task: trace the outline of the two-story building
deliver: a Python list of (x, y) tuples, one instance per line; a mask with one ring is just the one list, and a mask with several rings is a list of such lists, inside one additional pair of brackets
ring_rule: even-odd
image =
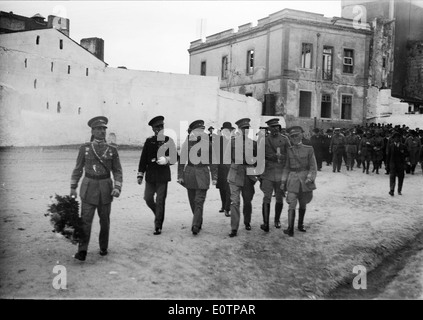
[(320, 14), (284, 9), (258, 21), (257, 26), (252, 27), (251, 23), (239, 27), (236, 33), (232, 29), (206, 37), (205, 41), (199, 40), (192, 42), (189, 49), (190, 59), (190, 74), (219, 77), (221, 89), (252, 96), (263, 103), (263, 115), (284, 116), (287, 125), (302, 125), (309, 128), (317, 124), (320, 128), (336, 125), (362, 124), (365, 117), (365, 112), (369, 57), (369, 48), (372, 34), (368, 25), (354, 27), (353, 20), (338, 18), (328, 18)]

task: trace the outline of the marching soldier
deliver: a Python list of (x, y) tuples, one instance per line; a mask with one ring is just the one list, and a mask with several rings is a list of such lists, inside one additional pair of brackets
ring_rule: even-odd
[(334, 130), (334, 134), (331, 139), (329, 151), (333, 155), (332, 159), (333, 165), (333, 172), (340, 172), (340, 170), (342, 165), (342, 161), (345, 149), (345, 136), (340, 132), (340, 128), (335, 128)]
[(264, 194), (262, 206), (263, 223), (260, 228), (266, 232), (269, 232), (269, 222), (271, 201), (274, 190), (276, 199), (274, 223), (276, 228), (281, 228), (280, 218), (283, 207), (283, 194), (280, 188), (282, 173), (283, 168), (285, 164), (288, 148), (290, 145), (288, 138), (280, 133), (280, 127), (279, 120), (277, 117), (266, 122), (271, 133), (264, 139), (265, 147), (265, 169), (260, 178), (260, 187)]
[(306, 210), (306, 205), (313, 199), (313, 190), (316, 189), (315, 181), (317, 173), (317, 166), (314, 154), (313, 147), (302, 144), (302, 139), (303, 129), (299, 126), (295, 126), (288, 129), (289, 136), (291, 141), (291, 146), (288, 150), (286, 163), (282, 175), (281, 188), (283, 192), (287, 192), (286, 200), (289, 205), (288, 214), (288, 228), (283, 232), (289, 236), (294, 236), (295, 212), (297, 204), (299, 202), (299, 208), (298, 231), (306, 232), (304, 225), (304, 218)]
[[(169, 137), (164, 135), (164, 116), (157, 116), (150, 120), (148, 125), (152, 127), (154, 135), (146, 139), (142, 151), (138, 168), (137, 181), (140, 186), (145, 177), (146, 184), (145, 186), (144, 199), (147, 205), (152, 211), (155, 217), (154, 222), (155, 228), (154, 235), (160, 235), (161, 233), (165, 216), (165, 204), (167, 195), (168, 183), (171, 179), (170, 165), (177, 163), (177, 152), (175, 142)], [(154, 198), (156, 194), (156, 200)]]
[(313, 130), (313, 134), (310, 139), (310, 143), (313, 147), (316, 159), (318, 171), (321, 171), (322, 167), (322, 164), (324, 156), (324, 136), (321, 134), (320, 129), (316, 128), (314, 129)]
[(189, 135), (187, 139), (182, 145), (178, 168), (178, 182), (187, 189), (188, 197), (193, 216), (191, 232), (196, 236), (202, 228), (204, 203), (210, 184), (210, 175), (211, 173), (213, 185), (216, 185), (217, 177), (217, 167), (216, 162), (213, 157), (213, 146), (209, 139), (208, 135), (204, 131), (205, 128), (203, 120), (196, 120), (189, 125)]
[(393, 142), (388, 146), (387, 153), (387, 164), (389, 165), (390, 183), (390, 189), (389, 194), (394, 197), (395, 182), (398, 177), (398, 183), (397, 190), (399, 195), (401, 195), (402, 189), (405, 173), (404, 174), (406, 160), (409, 154), (407, 148), (401, 141), (401, 136), (398, 132), (394, 132), (392, 136)]
[[(78, 252), (73, 256), (77, 259), (83, 261), (86, 259), (94, 215), (96, 209), (99, 216), (100, 224), (99, 244), (100, 248), (100, 255), (104, 256), (108, 254), (110, 223), (111, 204), (114, 197), (119, 197), (122, 186), (122, 169), (117, 148), (106, 143), (105, 139), (108, 120), (105, 116), (99, 116), (88, 121), (88, 126), (91, 127), (92, 141), (86, 143), (80, 147), (75, 167), (72, 173), (71, 182), (71, 189), (70, 193), (73, 198), (77, 197), (77, 191), (78, 183), (85, 170), (85, 175), (83, 178), (80, 189), (81, 205), (81, 216), (83, 224), (84, 237), (78, 245)], [(113, 175), (114, 183), (111, 178), (111, 171)]]
[(369, 174), (369, 170), (370, 162), (373, 156), (373, 142), (372, 135), (371, 131), (367, 131), (363, 136), (361, 140), (360, 141), (358, 149), (358, 153), (361, 157), (361, 159), (363, 166), (363, 173)]
[(359, 141), (360, 141), (354, 129), (347, 131), (347, 134), (345, 138), (347, 159), (347, 171), (349, 170), (353, 171), (354, 163), (358, 149)]
[(223, 122), (221, 129), (221, 134), (219, 137), (219, 142), (221, 143), (215, 145), (216, 150), (218, 148), (219, 153), (218, 174), (217, 180), (216, 187), (219, 191), (222, 205), (220, 212), (224, 212), (226, 217), (230, 217), (230, 190), (227, 178), (229, 170), (230, 163), (225, 163), (224, 159), (224, 155), (227, 145), (231, 142), (232, 132), (235, 129), (230, 122)]
[(243, 209), (244, 223), (246, 230), (251, 230), (252, 201), (255, 191), (254, 186), (257, 180), (257, 176), (254, 174), (248, 174), (250, 170), (248, 169), (253, 169), (252, 160), (257, 154), (257, 142), (247, 137), (247, 133), (250, 126), (250, 118), (244, 118), (239, 120), (235, 123), (241, 132), (231, 140), (231, 143), (225, 151), (225, 158), (230, 157), (231, 163), (228, 175), (228, 180), (231, 192), (231, 232), (228, 236), (232, 237), (236, 236), (239, 227), (240, 219), (240, 197), (242, 194), (243, 202)]

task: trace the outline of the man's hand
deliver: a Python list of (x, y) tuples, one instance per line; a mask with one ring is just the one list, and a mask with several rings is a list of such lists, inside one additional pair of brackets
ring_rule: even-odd
[(143, 181), (143, 177), (142, 176), (138, 176), (137, 179), (138, 184), (141, 185)]
[(77, 193), (76, 189), (71, 188), (70, 193), (71, 198), (77, 198)]
[(182, 178), (178, 178), (177, 181), (177, 183), (181, 184), (183, 187), (184, 183), (184, 179)]
[(283, 183), (282, 181), (280, 188), (284, 194), (286, 191), (286, 183)]
[(217, 184), (217, 180), (212, 180), (212, 185), (216, 185)]
[(116, 198), (120, 196), (120, 192), (119, 189), (115, 188), (114, 188), (111, 193), (112, 196), (116, 197)]
[(157, 164), (162, 165), (166, 165), (168, 163), (168, 159), (165, 157), (163, 156), (159, 158), (156, 162)]

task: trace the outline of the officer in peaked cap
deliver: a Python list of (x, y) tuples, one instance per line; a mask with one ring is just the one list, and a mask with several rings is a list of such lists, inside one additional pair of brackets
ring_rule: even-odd
[(230, 159), (225, 159), (224, 155), (226, 149), (230, 143), (232, 136), (232, 131), (235, 129), (230, 122), (227, 121), (222, 124), (220, 137), (218, 137), (219, 143), (214, 145), (216, 153), (218, 154), (218, 171), (216, 187), (219, 190), (221, 202), (221, 208), (218, 212), (224, 212), (226, 217), (230, 217), (230, 189), (227, 180), (230, 164)]
[(205, 127), (204, 122), (203, 120), (197, 120), (193, 121), (189, 126), (189, 129), (192, 131), (196, 129), (203, 129), (204, 131)]
[(334, 128), (334, 133), (331, 139), (329, 150), (330, 153), (332, 153), (332, 166), (333, 172), (340, 172), (342, 164), (342, 162), (345, 150), (345, 136), (341, 133), (341, 129), (339, 128)]
[(303, 224), (306, 210), (306, 205), (312, 200), (313, 194), (313, 190), (316, 189), (315, 182), (317, 171), (317, 166), (315, 157), (313, 147), (302, 143), (302, 137), (303, 129), (299, 126), (295, 126), (288, 129), (289, 134), (292, 146), (288, 148), (287, 160), (282, 174), (281, 183), (281, 188), (283, 192), (287, 191), (286, 201), (289, 205), (288, 212), (288, 228), (283, 232), (290, 236), (294, 235), (295, 214), (297, 203), (299, 204), (299, 209), (298, 230), (304, 232), (306, 231)]
[[(258, 177), (250, 172), (254, 172), (254, 168), (258, 163), (252, 164), (252, 159), (248, 159), (247, 156), (252, 157), (257, 157), (257, 142), (248, 138), (246, 129), (250, 128), (250, 118), (243, 118), (235, 122), (241, 132), (239, 135), (232, 139), (225, 151), (225, 159), (230, 159), (231, 163), (227, 178), (231, 193), (231, 203), (230, 207), (231, 215), (231, 232), (228, 236), (232, 237), (236, 236), (239, 227), (240, 219), (240, 198), (242, 193), (243, 201), (243, 209), (244, 223), (246, 230), (251, 230), (252, 200), (255, 192), (254, 185)], [(243, 146), (242, 150), (239, 150), (239, 146)]]
[(251, 119), (247, 118), (243, 118), (239, 120), (234, 123), (238, 126), (239, 129), (244, 129), (252, 127), (250, 125), (250, 123)]
[(221, 130), (226, 129), (230, 130), (231, 131), (235, 129), (232, 125), (231, 122), (224, 122), (222, 125)]
[(156, 127), (159, 126), (164, 125), (164, 117), (162, 116), (157, 116), (155, 117), (149, 121), (148, 125), (152, 127)]
[(273, 193), (275, 193), (275, 207), (274, 223), (276, 228), (281, 228), (280, 218), (283, 207), (283, 193), (280, 187), (283, 168), (285, 164), (287, 155), (287, 151), (290, 145), (289, 139), (284, 135), (281, 134), (280, 130), (281, 126), (278, 118), (267, 120), (266, 124), (268, 125), (270, 132), (264, 139), (259, 142), (261, 146), (264, 140), (265, 162), (265, 166), (263, 174), (259, 177), (261, 178), (260, 188), (263, 193), (262, 209), (263, 223), (260, 227), (264, 232), (269, 232), (270, 207)]
[(145, 175), (146, 184), (144, 194), (144, 199), (147, 205), (152, 211), (155, 217), (154, 221), (155, 229), (154, 234), (157, 235), (161, 234), (162, 229), (165, 216), (165, 203), (167, 195), (168, 182), (171, 180), (171, 171), (169, 166), (177, 162), (177, 156), (176, 145), (170, 137), (163, 135), (164, 121), (164, 116), (156, 116), (147, 123), (152, 127), (154, 135), (146, 139), (142, 150), (138, 168), (137, 181), (141, 185)]
[(104, 116), (98, 116), (93, 118), (88, 121), (88, 126), (92, 128), (100, 127), (104, 127), (107, 128), (108, 118)]
[[(191, 230), (193, 235), (197, 235), (202, 228), (204, 205), (207, 193), (210, 186), (210, 176), (212, 177), (213, 185), (216, 185), (217, 177), (217, 169), (216, 160), (213, 158), (214, 154), (212, 144), (207, 137), (207, 135), (204, 131), (204, 120), (196, 120), (191, 123), (189, 127), (191, 131), (190, 136), (182, 145), (180, 155), (178, 169), (178, 183), (186, 188), (190, 206), (193, 216)], [(193, 146), (197, 152), (190, 152)]]
[[(80, 146), (76, 164), (71, 177), (71, 196), (76, 197), (77, 193), (76, 189), (84, 171), (86, 171), (81, 184), (80, 196), (81, 198), (81, 216), (83, 223), (84, 236), (81, 240), (78, 246), (78, 252), (73, 256), (79, 260), (84, 261), (86, 258), (94, 215), (97, 209), (100, 221), (100, 234), (99, 239), (100, 255), (105, 256), (108, 252), (110, 223), (111, 204), (114, 197), (119, 197), (122, 186), (122, 169), (117, 148), (105, 142), (105, 138), (108, 119), (103, 116), (95, 117), (88, 121), (88, 126), (92, 128), (91, 131), (92, 137), (91, 141)], [(112, 172), (114, 181), (110, 177)]]

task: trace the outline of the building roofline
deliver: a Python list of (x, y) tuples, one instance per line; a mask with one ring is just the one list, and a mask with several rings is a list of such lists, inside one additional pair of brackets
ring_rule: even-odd
[[(53, 31), (58, 32), (62, 35), (66, 37), (77, 45), (81, 48), (88, 52), (89, 54), (93, 56), (98, 60), (105, 64), (106, 68), (108, 65), (109, 64), (100, 59), (87, 49), (74, 40), (69, 36), (65, 34), (57, 29), (53, 28), (44, 28), (46, 29), (27, 30), (21, 30), (5, 33), (3, 33), (8, 35), (11, 34), (15, 33), (34, 32), (41, 32), (45, 31), (50, 32), (50, 30), (55, 30)], [(1, 33), (0, 36), (2, 35)]]
[[(288, 24), (291, 23), (298, 24), (321, 27), (337, 30), (341, 30), (351, 32), (371, 35), (372, 31), (369, 29), (357, 29), (351, 26), (341, 25), (334, 24), (339, 20), (344, 20), (349, 21), (350, 19), (339, 18), (337, 17), (329, 18), (323, 17), (323, 14), (310, 13), (316, 17), (323, 18), (328, 20), (317, 20), (301, 19), (301, 17), (282, 17), (276, 20), (270, 21), (270, 17), (274, 16), (279, 13), (290, 11), (294, 11), (306, 14), (310, 14), (308, 12), (289, 9), (285, 9), (272, 14), (265, 18), (259, 20), (258, 26), (240, 29), (235, 33), (232, 28), (206, 37), (206, 41), (204, 43), (201, 38), (190, 43), (191, 45), (188, 51), (189, 53), (226, 42), (235, 40), (235, 39), (239, 38), (266, 30), (276, 25)], [(240, 26), (241, 27), (248, 26), (248, 23)]]

